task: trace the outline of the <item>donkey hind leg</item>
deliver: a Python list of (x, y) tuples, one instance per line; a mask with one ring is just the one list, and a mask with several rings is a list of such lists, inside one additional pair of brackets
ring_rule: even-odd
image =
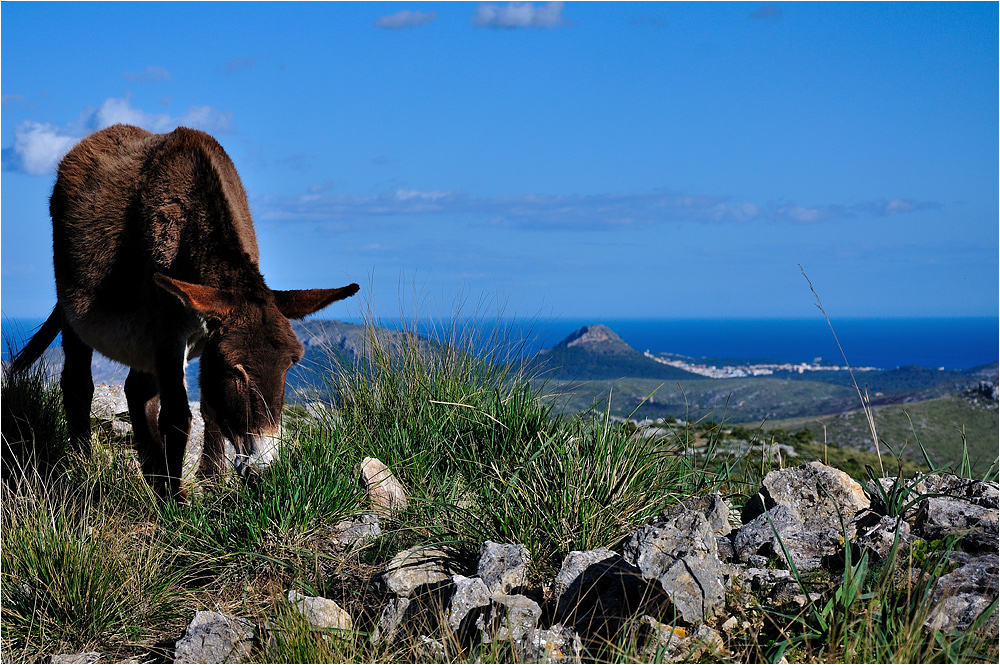
[(143, 474), (147, 481), (159, 491), (164, 489), (163, 484), (167, 482), (167, 470), (165, 454), (158, 430), (159, 395), (155, 376), (132, 368), (125, 381), (125, 390), (133, 432), (134, 443), (139, 457)]
[(157, 360), (157, 374), (160, 399), (160, 410), (157, 423), (166, 463), (166, 474), (169, 479), (171, 495), (178, 500), (187, 499), (182, 484), (182, 470), (184, 455), (191, 428), (192, 416), (187, 400), (184, 372), (184, 347), (177, 354), (165, 355)]
[(93, 349), (84, 343), (70, 327), (64, 325), (62, 332), (62, 344), (64, 352), (64, 366), (60, 380), (70, 442), (74, 449), (88, 457), (91, 451), (91, 408), (94, 390), (91, 368)]

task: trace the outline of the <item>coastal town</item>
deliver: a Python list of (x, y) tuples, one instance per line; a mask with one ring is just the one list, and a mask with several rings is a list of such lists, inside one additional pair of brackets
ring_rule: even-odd
[(804, 374), (805, 372), (822, 371), (847, 371), (852, 370), (857, 372), (880, 371), (880, 368), (870, 367), (851, 367), (826, 364), (822, 364), (822, 358), (816, 358), (810, 363), (773, 363), (738, 365), (732, 366), (728, 365), (720, 367), (692, 362), (693, 359), (663, 354), (659, 355), (654, 354), (647, 350), (643, 355), (659, 363), (681, 369), (688, 372), (712, 378), (722, 379), (727, 378), (738, 378), (754, 376), (766, 376), (781, 372)]

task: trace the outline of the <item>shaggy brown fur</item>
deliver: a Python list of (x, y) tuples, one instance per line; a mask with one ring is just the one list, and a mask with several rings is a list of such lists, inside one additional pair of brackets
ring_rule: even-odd
[(225, 462), (223, 437), (232, 440), (242, 461), (255, 455), (256, 436), (277, 434), (287, 371), (304, 353), (288, 319), (302, 317), (357, 292), (357, 283), (338, 289), (271, 291), (259, 271), (259, 253), (246, 195), (234, 165), (219, 144), (205, 133), (181, 127), (168, 134), (154, 134), (133, 126), (117, 125), (86, 137), (63, 158), (50, 202), (52, 222), (57, 304), (47, 321), (12, 362), (12, 372), (30, 367), (62, 329), (65, 364), (61, 379), (71, 443), (89, 454), (92, 383), (90, 368), (93, 350), (131, 367), (125, 386), (137, 446), (147, 480), (178, 498), (185, 495), (179, 478), (191, 420), (184, 378), (185, 361), (201, 355), (200, 381), (206, 429), (201, 474), (221, 472)]

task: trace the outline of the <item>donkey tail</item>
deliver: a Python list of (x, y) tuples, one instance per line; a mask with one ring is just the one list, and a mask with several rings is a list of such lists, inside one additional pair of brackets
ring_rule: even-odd
[(24, 372), (41, 357), (44, 352), (60, 332), (62, 325), (61, 314), (58, 304), (39, 329), (22, 349), (16, 354), (11, 362), (9, 372), (14, 375)]

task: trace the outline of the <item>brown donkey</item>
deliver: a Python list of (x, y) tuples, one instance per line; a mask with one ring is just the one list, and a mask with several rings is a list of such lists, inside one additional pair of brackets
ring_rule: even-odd
[(302, 317), (358, 292), (357, 283), (338, 289), (271, 291), (259, 270), (259, 253), (246, 195), (231, 159), (210, 135), (183, 127), (167, 134), (154, 134), (133, 126), (117, 125), (87, 136), (62, 159), (49, 205), (52, 220), (57, 303), (48, 319), (12, 362), (12, 373), (29, 368), (62, 330), (65, 361), (61, 381), (70, 439), (77, 450), (89, 455), (93, 350), (131, 367), (124, 386), (144, 476), (159, 490), (181, 499), (185, 496), (180, 477), (191, 421), (184, 374), (185, 362), (201, 355), (200, 380), (206, 439), (199, 474), (217, 474), (225, 467), (224, 438), (234, 443), (239, 471), (269, 461), (279, 434), (286, 372), (305, 352), (292, 330), (288, 319)]

